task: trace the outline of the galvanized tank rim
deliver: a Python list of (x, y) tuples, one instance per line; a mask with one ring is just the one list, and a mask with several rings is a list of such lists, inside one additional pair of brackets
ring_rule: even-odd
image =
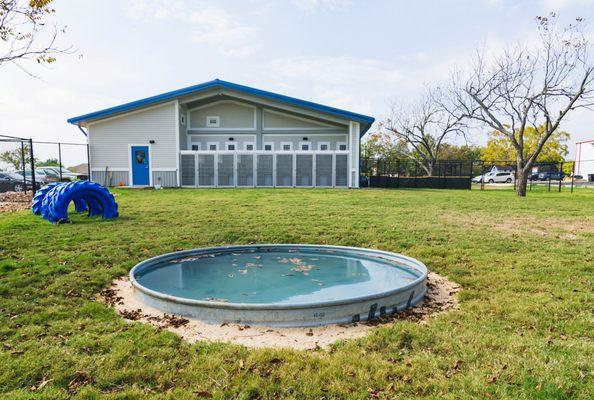
[[(200, 307), (236, 310), (274, 310), (305, 309), (356, 303), (376, 299), (383, 298), (403, 292), (417, 286), (425, 281), (428, 275), (428, 269), (423, 263), (415, 259), (401, 254), (379, 250), (354, 247), (304, 244), (260, 244), (258, 245), (241, 245), (200, 248), (168, 253), (150, 258), (135, 265), (129, 272), (129, 279), (134, 288), (152, 297), (170, 302)], [(139, 272), (152, 267), (156, 264), (191, 255), (200, 255), (252, 250), (256, 252), (261, 252), (267, 249), (284, 250), (289, 251), (303, 249), (341, 252), (351, 256), (364, 256), (378, 258), (396, 263), (400, 266), (405, 266), (420, 273), (419, 277), (405, 285), (389, 291), (379, 292), (371, 295), (354, 297), (347, 299), (322, 302), (316, 302), (292, 304), (266, 303), (235, 303), (200, 300), (185, 298), (171, 295), (146, 288), (137, 281), (135, 277)]]

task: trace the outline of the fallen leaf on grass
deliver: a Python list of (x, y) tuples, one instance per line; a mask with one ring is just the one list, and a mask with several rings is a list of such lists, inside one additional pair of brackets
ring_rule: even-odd
[(49, 379), (43, 378), (43, 379), (39, 384), (35, 385), (30, 388), (32, 391), (36, 391), (40, 390), (46, 385), (50, 382), (54, 380), (53, 379)]

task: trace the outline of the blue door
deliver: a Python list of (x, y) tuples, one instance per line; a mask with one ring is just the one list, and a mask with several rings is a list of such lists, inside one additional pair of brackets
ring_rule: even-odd
[(149, 150), (149, 146), (131, 146), (132, 182), (133, 185), (146, 186), (150, 185)]

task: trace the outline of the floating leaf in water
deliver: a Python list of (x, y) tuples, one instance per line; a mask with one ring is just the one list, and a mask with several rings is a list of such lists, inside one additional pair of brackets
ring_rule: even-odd
[(261, 256), (259, 255), (255, 256), (254, 256), (251, 258), (257, 259), (261, 259)]
[(295, 276), (295, 274), (284, 274), (281, 276)]
[(248, 270), (246, 269), (239, 269), (238, 272), (244, 275), (248, 273)]
[(301, 272), (305, 274), (311, 270), (312, 268), (312, 266), (304, 265), (298, 265), (296, 266), (291, 268), (291, 270), (297, 272)]
[(290, 258), (289, 261), (294, 264), (299, 264), (303, 261), (301, 259), (297, 258)]

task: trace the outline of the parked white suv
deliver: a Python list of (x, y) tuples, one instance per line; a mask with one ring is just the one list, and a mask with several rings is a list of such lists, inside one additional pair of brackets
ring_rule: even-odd
[(487, 183), (511, 183), (514, 181), (515, 177), (513, 172), (498, 172), (494, 173), (490, 173), (486, 174), (485, 175), (484, 181)]

